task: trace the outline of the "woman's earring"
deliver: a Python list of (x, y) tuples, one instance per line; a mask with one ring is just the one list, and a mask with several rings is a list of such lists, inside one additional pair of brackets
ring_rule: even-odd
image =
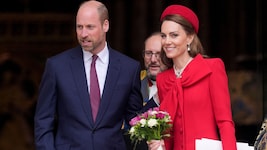
[(190, 51), (191, 50), (190, 45), (191, 44), (187, 44), (187, 51)]

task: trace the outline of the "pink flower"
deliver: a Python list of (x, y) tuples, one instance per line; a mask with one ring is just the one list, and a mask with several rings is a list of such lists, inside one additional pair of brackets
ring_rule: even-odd
[(156, 118), (163, 119), (165, 116), (166, 115), (162, 113), (158, 113), (157, 115), (156, 113)]
[(130, 122), (128, 123), (132, 126), (134, 126), (139, 123), (141, 119), (140, 116), (135, 116), (137, 117), (132, 118)]
[(147, 112), (144, 113), (140, 116), (145, 119), (147, 119), (149, 115), (149, 113)]

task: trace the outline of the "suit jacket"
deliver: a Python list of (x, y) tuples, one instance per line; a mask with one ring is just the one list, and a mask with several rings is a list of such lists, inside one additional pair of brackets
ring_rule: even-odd
[[(148, 78), (146, 74), (146, 70), (142, 70), (140, 75), (141, 79), (141, 91), (143, 99), (143, 104), (144, 106), (140, 112), (141, 113), (142, 113), (150, 109), (150, 108), (157, 107), (157, 105), (154, 101), (153, 98), (149, 99), (149, 89)], [(148, 148), (147, 144), (145, 140), (141, 141), (135, 145), (130, 139), (130, 135), (128, 133), (129, 128), (130, 130), (130, 125), (126, 123), (124, 127), (125, 132), (126, 130), (125, 137), (125, 141), (128, 147), (128, 150), (133, 150), (135, 148), (137, 150), (148, 150)]]
[(166, 150), (195, 150), (195, 140), (203, 138), (218, 139), (222, 139), (223, 150), (236, 150), (236, 143), (234, 123), (232, 117), (227, 77), (222, 60), (217, 58), (205, 59), (200, 55), (197, 55), (188, 65), (184, 70), (181, 78), (176, 78), (173, 68), (167, 70), (159, 74), (157, 78), (158, 93), (160, 101), (160, 109), (169, 112), (174, 125), (173, 124), (172, 138), (165, 140)]
[[(153, 96), (150, 100), (149, 97), (149, 89), (148, 78), (146, 74), (146, 70), (142, 70), (140, 75), (141, 81), (141, 91), (143, 99), (143, 108), (137, 113), (143, 113), (147, 111), (151, 108), (158, 107), (153, 98)], [(127, 133), (131, 126), (130, 127), (129, 122), (125, 122), (124, 126), (123, 128), (126, 133), (127, 135)]]
[(35, 114), (35, 142), (37, 150), (124, 150), (126, 147), (121, 129), (122, 124), (124, 119), (128, 121), (136, 115), (136, 112), (142, 109), (142, 96), (140, 90), (140, 63), (114, 50), (109, 47), (109, 63), (103, 92), (96, 121), (94, 122), (92, 118), (90, 101), (85, 72), (82, 50), (80, 46), (68, 50), (48, 59), (46, 65), (40, 86), (40, 91)]

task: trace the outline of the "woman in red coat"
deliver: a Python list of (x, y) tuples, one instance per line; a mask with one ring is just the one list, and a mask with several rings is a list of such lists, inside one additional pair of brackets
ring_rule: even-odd
[(153, 141), (149, 142), (150, 150), (157, 149), (161, 142), (166, 150), (195, 150), (195, 143), (196, 139), (206, 138), (218, 140), (222, 141), (223, 150), (236, 150), (236, 143), (234, 123), (232, 119), (232, 115), (230, 101), (230, 96), (228, 88), (228, 81), (223, 61), (218, 58), (210, 58), (204, 57), (202, 45), (197, 35), (198, 31), (198, 19), (194, 12), (188, 8), (180, 5), (171, 5), (165, 9), (161, 16), (162, 25), (161, 26), (163, 53), (162, 57), (163, 62), (170, 68), (157, 76), (157, 81), (158, 93), (160, 101), (160, 109), (169, 112), (173, 122), (173, 129), (171, 133), (172, 137), (164, 140), (164, 143), (159, 141)]

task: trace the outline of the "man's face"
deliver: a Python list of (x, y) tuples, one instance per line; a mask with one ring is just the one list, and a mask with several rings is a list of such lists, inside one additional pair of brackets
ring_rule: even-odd
[(84, 7), (79, 10), (77, 14), (76, 21), (76, 29), (77, 37), (78, 41), (83, 49), (87, 51), (89, 51), (93, 53), (97, 53), (104, 48), (105, 44), (106, 37), (106, 33), (108, 29), (109, 24), (107, 20), (104, 21), (104, 23), (101, 23), (97, 10), (94, 8), (91, 9), (87, 7)]
[(162, 62), (160, 56), (161, 51), (162, 47), (161, 42), (161, 36), (159, 35), (153, 35), (152, 37), (148, 38), (145, 44), (144, 57), (144, 64), (147, 70), (147, 74), (150, 79), (155, 80), (156, 80), (156, 75), (161, 72), (167, 68)]

